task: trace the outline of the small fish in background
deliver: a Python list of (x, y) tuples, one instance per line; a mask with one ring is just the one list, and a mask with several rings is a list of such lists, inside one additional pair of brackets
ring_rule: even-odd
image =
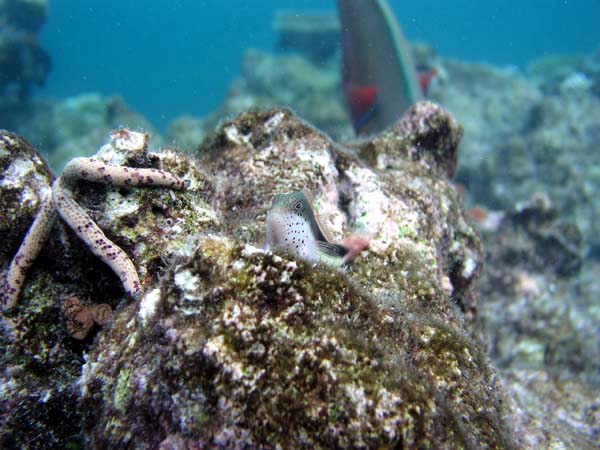
[(428, 71), (418, 76), (412, 57), (410, 48), (404, 37), (389, 5), (386, 0), (336, 0), (341, 24), (342, 64), (342, 82), (344, 94), (356, 135), (367, 135), (380, 132), (394, 124), (405, 111), (422, 98), (429, 82), (435, 73)]
[(275, 195), (266, 219), (266, 227), (267, 249), (271, 250), (276, 249), (292, 254), (311, 262), (323, 262), (335, 266), (341, 266), (347, 264), (368, 246), (368, 239), (357, 236), (352, 236), (344, 240), (342, 244), (333, 243), (325, 229), (319, 222), (314, 212), (310, 195), (304, 191), (294, 191), (294, 192)]
[(438, 72), (436, 68), (432, 68), (424, 66), (417, 66), (417, 70), (419, 83), (422, 92), (425, 97), (428, 93), (428, 90), (431, 83), (434, 78), (438, 76)]

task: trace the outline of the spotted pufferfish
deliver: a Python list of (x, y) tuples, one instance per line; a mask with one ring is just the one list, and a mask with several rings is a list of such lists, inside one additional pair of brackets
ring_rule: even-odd
[(333, 243), (325, 228), (321, 225), (312, 207), (310, 195), (304, 191), (296, 191), (275, 195), (266, 219), (266, 229), (267, 249), (289, 253), (310, 262), (323, 262), (335, 266), (343, 266), (353, 259), (368, 246), (368, 239), (360, 237), (351, 237), (344, 240), (340, 243)]

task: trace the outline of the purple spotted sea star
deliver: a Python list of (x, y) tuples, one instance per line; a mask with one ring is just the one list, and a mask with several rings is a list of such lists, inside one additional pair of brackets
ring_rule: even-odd
[[(73, 194), (73, 183), (78, 180), (84, 180), (117, 186), (150, 186), (181, 190), (185, 187), (185, 183), (173, 174), (155, 169), (125, 167), (107, 164), (94, 158), (75, 158), (66, 165), (61, 175), (53, 183), (51, 196), (44, 201), (35, 219), (10, 265), (5, 278), (0, 284), (0, 309), (5, 310), (16, 305), (28, 269), (32, 265), (46, 241), (58, 214), (67, 224), (85, 243), (95, 255), (107, 264), (119, 277), (126, 292), (136, 299), (141, 293), (141, 286), (137, 272), (131, 260), (123, 250), (107, 238), (103, 232), (75, 200)], [(122, 129), (111, 134), (111, 142), (116, 148), (135, 151), (146, 150), (149, 135)]]

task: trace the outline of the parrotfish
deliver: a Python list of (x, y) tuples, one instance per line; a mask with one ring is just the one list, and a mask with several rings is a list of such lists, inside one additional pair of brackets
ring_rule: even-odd
[(345, 245), (333, 243), (329, 235), (316, 216), (312, 206), (310, 194), (304, 191), (295, 191), (290, 193), (278, 194), (274, 196), (271, 207), (267, 214), (266, 225), (267, 249), (278, 250), (295, 255), (310, 262), (324, 262), (336, 266), (340, 266), (347, 263), (367, 247), (368, 241), (363, 238), (348, 241), (349, 245)]
[(342, 57), (342, 82), (344, 94), (355, 132), (364, 135), (377, 133), (394, 124), (407, 109), (422, 98), (421, 87), (410, 50), (390, 7), (386, 0), (337, 0), (338, 9), (341, 23)]

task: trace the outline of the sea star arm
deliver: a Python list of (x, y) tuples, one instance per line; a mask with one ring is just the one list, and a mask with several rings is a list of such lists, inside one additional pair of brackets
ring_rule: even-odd
[(52, 191), (54, 204), (59, 215), (96, 256), (106, 263), (119, 277), (126, 292), (136, 299), (141, 292), (141, 287), (136, 270), (131, 260), (123, 250), (107, 238), (103, 232), (89, 216), (81, 206), (75, 201), (71, 192), (64, 184), (65, 182), (61, 176), (54, 183)]
[(56, 214), (52, 198), (50, 197), (44, 201), (36, 217), (24, 239), (17, 253), (11, 262), (6, 277), (3, 282), (4, 286), (0, 286), (0, 306), (2, 310), (14, 307), (16, 303), (24, 281), (26, 273), (37, 257), (41, 249), (47, 240), (52, 227), (56, 218)]
[(141, 287), (135, 266), (123, 250), (107, 238), (102, 231), (76, 202), (70, 188), (70, 183), (78, 179), (118, 186), (150, 186), (174, 189), (184, 189), (185, 182), (172, 174), (158, 169), (138, 168), (110, 165), (93, 158), (75, 158), (66, 165), (62, 175), (53, 183), (52, 198), (44, 203), (10, 266), (0, 293), (0, 305), (4, 310), (16, 305), (27, 270), (33, 262), (47, 239), (57, 211), (60, 216), (86, 244), (94, 254), (107, 264), (119, 277), (126, 292), (135, 298), (141, 294)]
[(108, 265), (119, 277), (126, 292), (135, 298), (141, 294), (141, 286), (136, 269), (131, 260), (123, 250), (107, 238), (102, 231), (76, 202), (69, 188), (68, 181), (76, 179), (80, 179), (118, 186), (151, 186), (175, 189), (182, 189), (185, 185), (183, 181), (174, 175), (158, 169), (134, 168), (121, 166), (109, 165), (92, 158), (75, 158), (68, 163), (63, 171), (63, 175), (56, 180), (53, 186), (53, 199), (58, 213), (63, 219), (87, 245), (93, 253)]
[(171, 173), (156, 169), (138, 168), (134, 168), (122, 166), (108, 165), (96, 159), (79, 157), (72, 159), (65, 167), (61, 176), (66, 180), (70, 180), (81, 179), (89, 181), (119, 186), (150, 186), (163, 187), (173, 189), (182, 189), (186, 186), (183, 181)]

